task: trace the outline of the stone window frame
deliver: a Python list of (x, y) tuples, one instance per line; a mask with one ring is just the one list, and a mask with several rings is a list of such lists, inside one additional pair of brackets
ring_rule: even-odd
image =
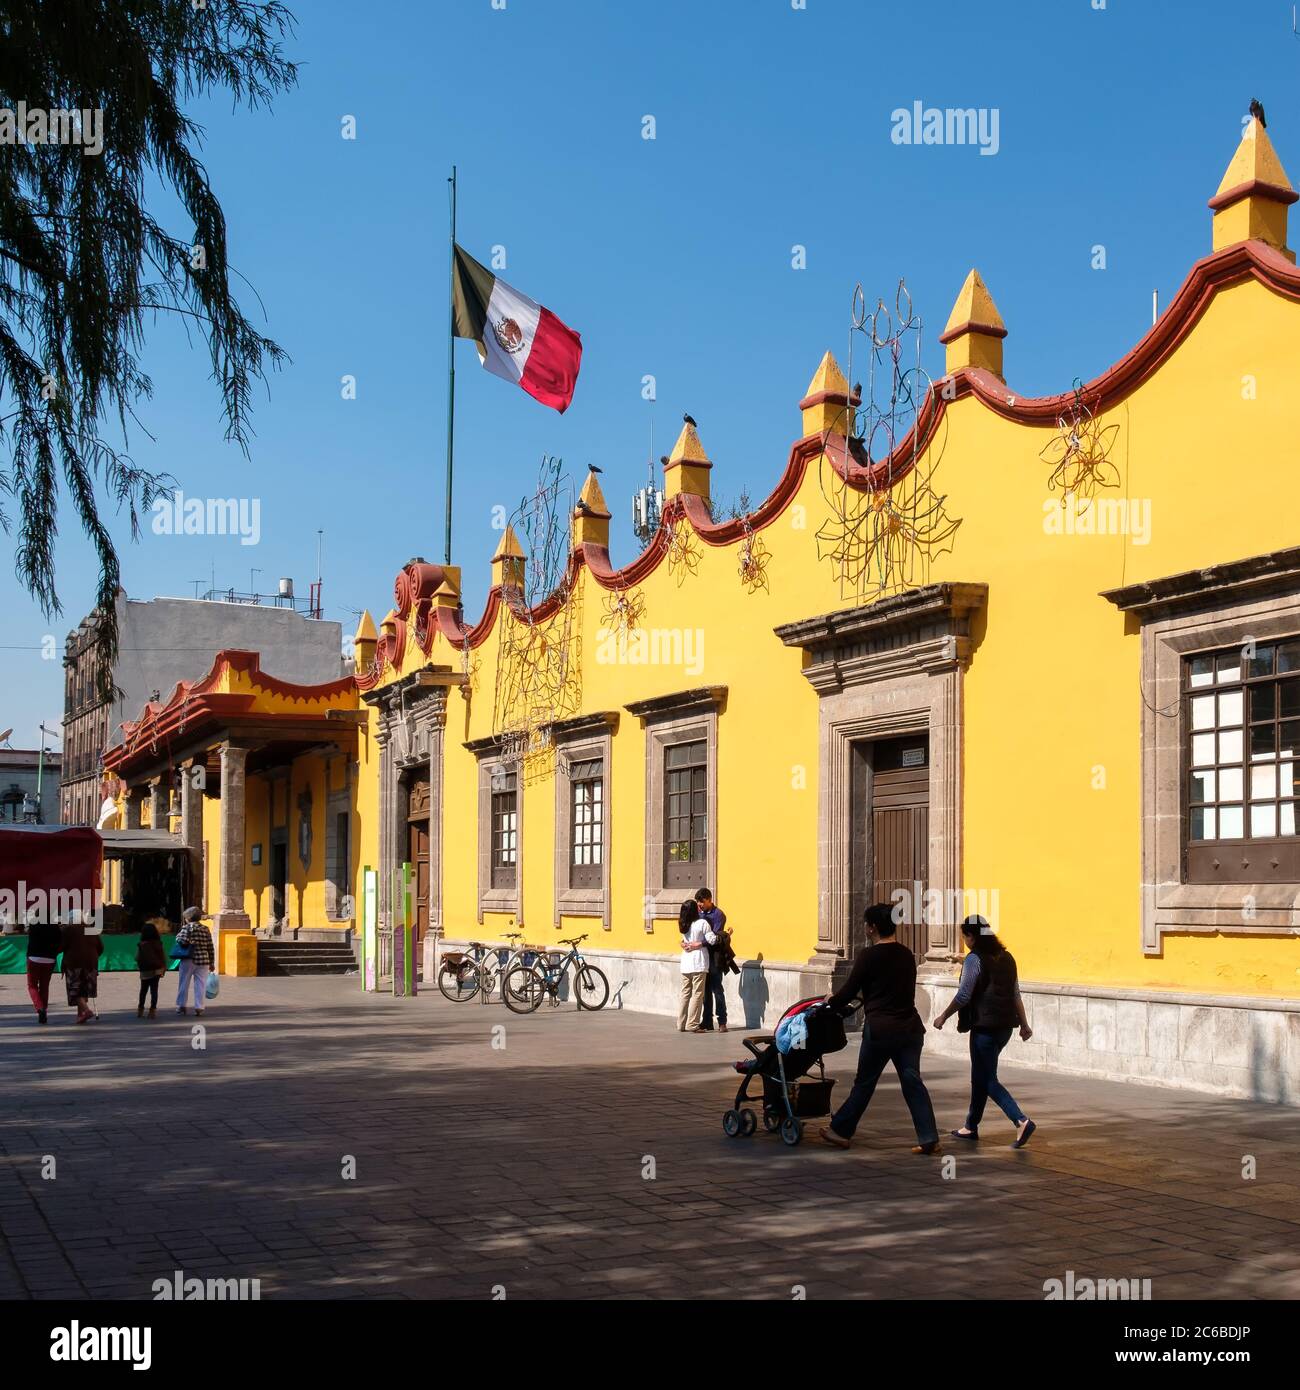
[(664, 775), (665, 749), (672, 745), (703, 740), (706, 744), (708, 841), (705, 865), (705, 881), (716, 893), (719, 835), (718, 756), (719, 717), (725, 708), (728, 687), (718, 686), (686, 691), (628, 704), (624, 708), (642, 722), (645, 732), (646, 807), (643, 918), (646, 931), (652, 931), (655, 920), (677, 917), (684, 890), (667, 886), (665, 879)]
[(1300, 935), (1300, 884), (1196, 883), (1184, 880), (1184, 778), (1186, 761), (1182, 674), (1185, 657), (1300, 633), (1300, 547), (1153, 580), (1102, 593), (1139, 626), (1141, 646), (1141, 948), (1146, 956), (1162, 956), (1165, 933), (1228, 933), (1253, 936)]
[[(513, 915), (518, 926), (523, 927), (523, 893), (525, 850), (524, 780), (521, 760), (507, 753), (501, 740), (494, 737), (467, 742), (466, 747), (478, 760), (477, 833), (477, 923), (482, 926), (486, 913), (505, 913)], [(517, 774), (516, 808), (516, 838), (517, 844), (515, 881), (513, 886), (494, 888), (491, 882), (492, 814), (492, 777), (497, 770), (508, 770)]]
[[(555, 851), (553, 909), (554, 927), (560, 928), (562, 916), (600, 917), (603, 930), (611, 930), (610, 859), (612, 840), (612, 746), (619, 719), (617, 710), (558, 722), (550, 726), (550, 736), (556, 750), (555, 780)], [(570, 764), (597, 757), (602, 760), (602, 849), (601, 882), (598, 888), (575, 888), (570, 885), (570, 858), (572, 849), (571, 793)]]

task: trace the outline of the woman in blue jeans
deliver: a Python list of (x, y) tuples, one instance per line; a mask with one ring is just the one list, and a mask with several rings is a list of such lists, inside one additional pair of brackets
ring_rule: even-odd
[(959, 1031), (970, 1031), (971, 1099), (965, 1126), (950, 1132), (955, 1139), (976, 1142), (987, 1099), (991, 1097), (1016, 1127), (1017, 1135), (1012, 1147), (1023, 1148), (1036, 1128), (997, 1076), (998, 1059), (1017, 1025), (1023, 1042), (1032, 1036), (1020, 993), (1016, 963), (982, 916), (971, 916), (961, 924), (966, 953), (955, 998), (933, 1021), (938, 1030), (955, 1011), (959, 1015)]

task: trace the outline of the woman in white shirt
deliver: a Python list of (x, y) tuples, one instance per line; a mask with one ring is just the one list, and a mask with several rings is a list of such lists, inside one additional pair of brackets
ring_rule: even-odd
[(701, 1032), (700, 1023), (709, 966), (709, 953), (706, 947), (715, 944), (718, 938), (700, 912), (698, 903), (692, 898), (683, 902), (679, 912), (679, 927), (682, 937), (681, 962), (682, 985), (679, 1009), (679, 1031)]

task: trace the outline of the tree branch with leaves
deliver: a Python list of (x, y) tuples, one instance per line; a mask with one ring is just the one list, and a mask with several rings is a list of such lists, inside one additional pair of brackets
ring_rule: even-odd
[[(126, 514), (133, 540), (139, 536), (140, 516), (174, 481), (136, 466), (129, 454), (130, 427), (144, 428), (137, 413), (153, 387), (139, 360), (148, 327), (160, 314), (177, 316), (203, 338), (221, 399), (225, 438), (249, 454), (252, 389), (287, 359), (283, 349), (248, 322), (232, 290), (225, 216), (198, 154), (203, 133), (181, 104), (216, 91), (229, 91), (235, 106), (260, 107), (296, 82), (296, 67), (282, 53), (295, 21), (279, 0), (0, 0), (0, 109), (102, 113), (102, 151), (77, 143), (27, 142), (19, 130), (14, 144), (0, 147), (0, 527), (15, 538), (15, 574), (48, 616), (62, 612), (54, 573), (60, 504), (65, 493), (98, 558), (97, 629), (101, 697), (110, 695), (118, 642), (119, 557), (102, 508)], [(175, 194), (188, 225), (168, 230), (146, 205), (145, 188), (153, 179)]]

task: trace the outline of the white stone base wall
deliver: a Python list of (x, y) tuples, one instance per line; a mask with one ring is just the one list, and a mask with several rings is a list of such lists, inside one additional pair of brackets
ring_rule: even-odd
[[(1014, 1038), (1005, 1055), (1008, 1062), (1058, 1072), (1134, 1082), (1300, 1106), (1300, 1001), (1115, 990), (1022, 982), (1022, 994), (1035, 1036), (1026, 1044)], [(729, 1029), (769, 1032), (789, 1005), (827, 990), (831, 983), (808, 966), (781, 962), (746, 962), (740, 974), (726, 977)], [(681, 978), (678, 955), (595, 950), (583, 954), (608, 975), (611, 993), (609, 1007), (676, 1017)], [(957, 1032), (954, 1018), (939, 1033), (928, 1026), (955, 994), (955, 979), (925, 980), (918, 983), (917, 1006), (927, 1025), (927, 1052), (961, 1059), (968, 1055), (968, 1037)], [(425, 939), (425, 989), (436, 986), (436, 949), (461, 950), (465, 942), (438, 942)]]
[[(1028, 1044), (1014, 1037), (1004, 1056), (1007, 1062), (1061, 1072), (1206, 1092), (1273, 1103), (1300, 1104), (1300, 1001), (1174, 994), (1021, 983), (1022, 994), (1034, 1035)], [(941, 1032), (928, 1031), (926, 1049), (947, 1056), (968, 1056), (968, 1036), (956, 1033), (954, 1017)], [(920, 982), (918, 1008), (927, 1022), (947, 1005), (956, 990), (951, 983)]]
[[(746, 962), (739, 975), (730, 974), (725, 978), (729, 1028), (754, 1032), (771, 1031), (785, 1009), (802, 998), (824, 991), (827, 985), (811, 982), (806, 967), (790, 963)], [(610, 986), (609, 1009), (619, 1008), (676, 1018), (681, 978), (680, 955), (584, 950), (584, 958), (607, 974)], [(436, 987), (435, 950), (462, 951), (465, 942), (425, 940), (424, 988)]]

